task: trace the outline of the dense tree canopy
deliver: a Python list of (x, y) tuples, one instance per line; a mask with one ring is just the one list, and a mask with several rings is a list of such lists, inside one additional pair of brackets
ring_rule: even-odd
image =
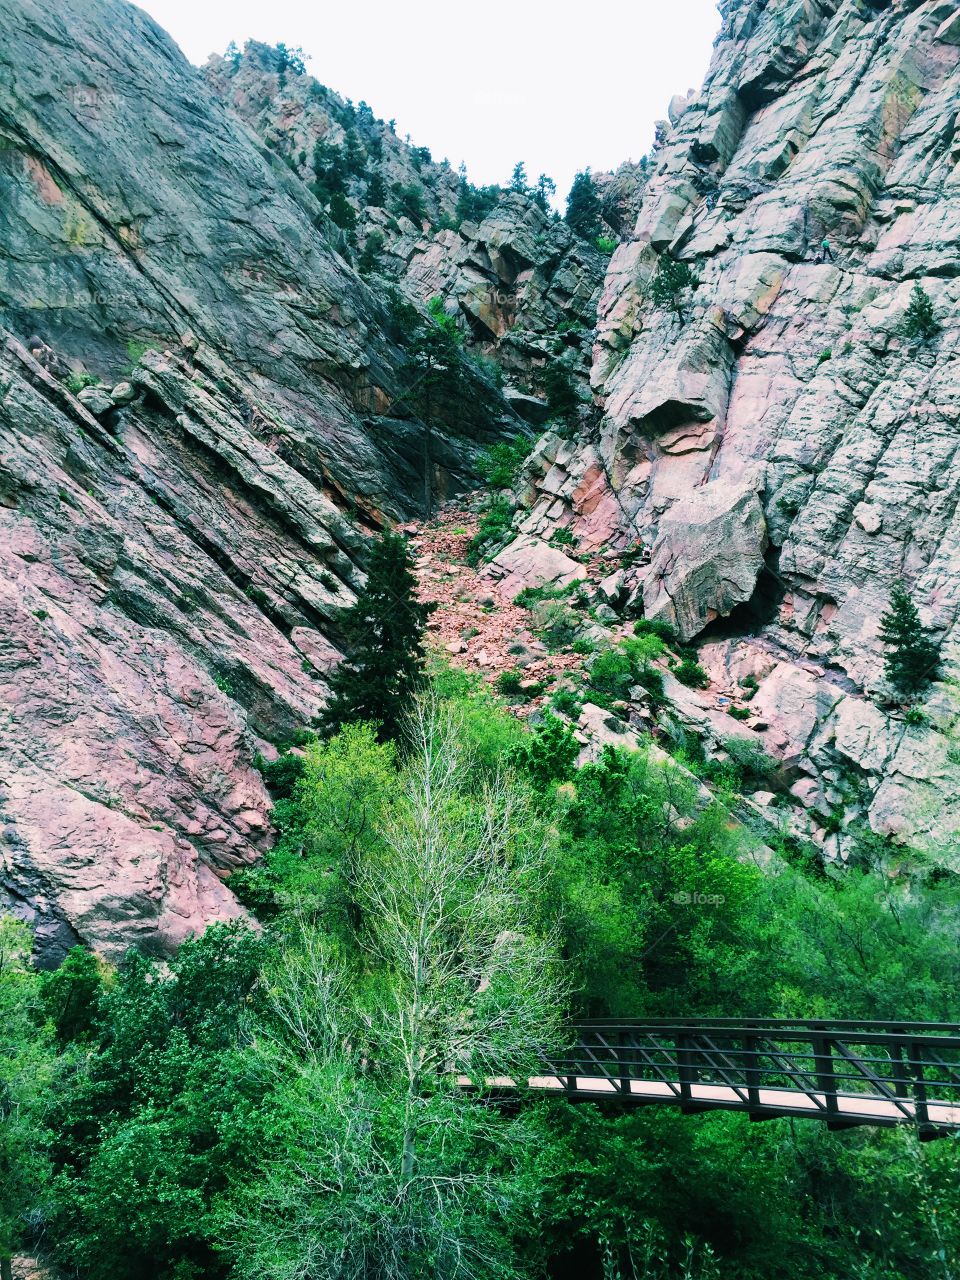
[(114, 971), (78, 951), (50, 978), (32, 973), (23, 926), (1, 926), (0, 1010), (6, 1035), (3, 1088), (21, 1090), (15, 1129), (0, 1127), (4, 1248), (16, 1249), (36, 1227), (67, 1272), (84, 1280), (243, 1280), (564, 1278), (793, 1280), (810, 1274), (829, 1280), (947, 1280), (960, 1254), (956, 1142), (919, 1144), (910, 1130), (831, 1133), (820, 1124), (701, 1115), (549, 1100), (504, 1109), (487, 1093), (458, 1090), (454, 1078), (527, 1070), (570, 1015), (734, 1014), (956, 1020), (960, 971), (954, 933), (960, 894), (949, 876), (892, 880), (867, 839), (859, 865), (831, 878), (794, 842), (766, 850), (730, 815), (743, 784), (764, 767), (743, 751), (711, 777), (715, 798), (708, 804), (692, 772), (698, 759), (608, 748), (598, 761), (577, 766), (578, 743), (558, 716), (526, 731), (481, 684), (439, 667), (427, 693), (406, 697), (395, 740), (379, 741), (373, 717), (346, 723), (332, 737), (303, 744), (271, 768), (281, 837), (273, 853), (234, 881), (262, 927), (213, 927), (165, 965), (134, 955)]

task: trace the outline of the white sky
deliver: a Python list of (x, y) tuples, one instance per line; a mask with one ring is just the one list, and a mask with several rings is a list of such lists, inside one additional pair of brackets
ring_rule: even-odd
[(191, 61), (202, 64), (211, 51), (222, 53), (232, 38), (241, 46), (247, 38), (302, 47), (311, 56), (307, 69), (328, 87), (355, 101), (366, 100), (378, 117), (397, 119), (397, 133), (431, 149), (434, 158), (466, 163), (474, 183), (507, 182), (514, 163), (522, 159), (532, 180), (542, 171), (553, 177), (563, 198), (578, 168), (612, 169), (624, 159), (639, 159), (652, 145), (654, 120), (665, 117), (671, 95), (701, 86), (719, 21), (715, 0), (612, 0), (592, 4), (585, 0), (484, 0), (469, 4), (428, 0), (308, 3), (303, 0), (140, 0), (140, 5), (171, 34)]

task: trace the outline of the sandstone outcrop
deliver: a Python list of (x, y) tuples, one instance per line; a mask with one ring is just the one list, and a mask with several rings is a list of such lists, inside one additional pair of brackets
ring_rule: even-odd
[[(521, 479), (515, 537), (477, 577), (509, 602), (520, 587), (584, 579), (585, 638), (622, 638), (639, 612), (699, 641), (710, 689), (691, 691), (664, 672), (673, 721), (720, 753), (732, 737), (776, 754), (793, 810), (760, 788), (753, 806), (842, 859), (857, 822), (960, 870), (960, 757), (953, 686), (939, 681), (910, 718), (885, 686), (878, 623), (894, 582), (907, 583), (955, 676), (960, 605), (960, 141), (960, 41), (955, 4), (937, 0), (730, 0), (703, 89), (674, 99), (653, 157), (596, 179), (607, 227), (620, 242), (609, 260), (523, 194), (477, 189), (382, 122), (326, 90), (279, 50), (257, 45), (196, 71), (145, 14), (120, 0), (0, 0), (0, 613), (0, 899), (32, 922), (48, 962), (79, 938), (115, 956), (132, 943), (160, 953), (206, 923), (238, 914), (228, 875), (270, 846), (270, 802), (253, 761), (317, 716), (339, 651), (339, 615), (361, 581), (366, 535), (419, 511), (425, 431), (407, 400), (409, 307), (439, 296), (462, 327), (468, 352), (498, 364), (469, 363), (455, 415), (434, 427), (431, 466), (438, 498), (471, 486), (477, 451), (505, 435), (546, 426)], [(543, 374), (558, 359), (570, 373), (582, 406), (553, 423)], [(911, 337), (904, 320), (917, 283), (932, 300), (938, 332)], [(664, 299), (662, 263), (685, 262), (693, 275)], [(517, 669), (549, 665), (513, 633)], [(479, 600), (466, 631), (496, 628)], [(494, 676), (493, 641), (475, 664)]]

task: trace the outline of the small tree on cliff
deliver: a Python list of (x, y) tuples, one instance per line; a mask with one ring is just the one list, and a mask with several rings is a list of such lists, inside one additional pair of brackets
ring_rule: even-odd
[(367, 579), (355, 602), (343, 620), (349, 654), (329, 678), (331, 697), (321, 719), (320, 731), (332, 736), (346, 723), (357, 721), (377, 722), (382, 740), (396, 737), (413, 698), (423, 682), (423, 630), (434, 606), (416, 600), (416, 583), (406, 542), (401, 536), (387, 533), (375, 543), (368, 567)]
[(889, 609), (880, 618), (880, 638), (890, 651), (885, 658), (885, 676), (900, 695), (907, 696), (917, 693), (936, 673), (939, 648), (921, 624), (918, 611), (911, 596), (901, 583), (891, 590)]
[(565, 221), (577, 235), (588, 241), (593, 241), (599, 235), (601, 228), (601, 204), (589, 168), (576, 174), (567, 199)]
[(570, 368), (561, 359), (553, 359), (544, 368), (541, 377), (543, 387), (551, 417), (568, 423), (575, 416), (580, 402)]
[(556, 183), (548, 175), (541, 173), (538, 178), (533, 194), (534, 201), (543, 212), (548, 214), (550, 210), (550, 199), (556, 192)]
[(903, 330), (909, 338), (918, 341), (929, 341), (940, 331), (940, 325), (934, 314), (932, 301), (918, 281), (912, 290), (910, 302), (904, 315)]
[(512, 172), (509, 186), (509, 190), (514, 193), (523, 194), (529, 194), (530, 190), (524, 162), (518, 161)]
[(679, 317), (683, 319), (683, 305), (685, 294), (698, 288), (699, 280), (688, 263), (674, 259), (669, 253), (664, 253), (659, 258), (651, 289), (651, 297), (655, 306), (670, 309)]
[(430, 319), (426, 324), (419, 324), (412, 337), (406, 371), (412, 383), (402, 398), (413, 406), (424, 422), (423, 449), (423, 482), (424, 486), (423, 519), (431, 519), (433, 507), (433, 424), (442, 409), (455, 399), (462, 387), (465, 372), (461, 350), (463, 337), (453, 318), (445, 313), (442, 299), (437, 297), (430, 300), (428, 307)]

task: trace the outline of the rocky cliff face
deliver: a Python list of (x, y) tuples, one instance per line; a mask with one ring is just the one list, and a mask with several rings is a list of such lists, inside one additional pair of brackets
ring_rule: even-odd
[[(960, 18), (956, 4), (932, 0), (729, 0), (709, 75), (700, 93), (672, 104), (673, 123), (644, 196), (634, 234), (613, 255), (601, 298), (592, 380), (604, 417), (585, 439), (544, 438), (529, 468), (523, 534), (544, 535), (560, 520), (583, 546), (646, 544), (619, 585), (639, 610), (675, 624), (683, 637), (709, 641), (703, 655), (719, 679), (759, 678), (760, 690), (751, 706), (763, 740), (797, 769), (796, 793), (813, 817), (834, 814), (830, 848), (843, 852), (843, 827), (864, 814), (876, 830), (907, 841), (942, 840), (956, 827), (959, 777), (950, 738), (957, 710), (948, 685), (935, 684), (926, 705), (934, 728), (912, 727), (885, 708), (878, 621), (894, 582), (905, 581), (944, 647), (945, 672), (954, 672), (960, 592), (957, 512), (960, 484), (958, 305), (960, 298)], [(677, 296), (679, 311), (654, 305), (652, 281), (664, 255), (689, 263), (700, 286)], [(908, 338), (902, 321), (916, 281), (932, 298), (940, 335), (926, 343)]]
[[(325, 693), (324, 674), (337, 655), (337, 616), (359, 581), (366, 532), (419, 508), (422, 425), (391, 403), (403, 386), (404, 348), (387, 306), (337, 251), (316, 198), (214, 95), (167, 37), (137, 9), (118, 0), (70, 0), (60, 5), (0, 0), (0, 555), (0, 725), (0, 893), (31, 919), (50, 959), (78, 937), (116, 953), (134, 941), (162, 950), (207, 920), (237, 913), (224, 874), (258, 855), (270, 839), (268, 798), (251, 762), (256, 749), (310, 723)], [(440, 495), (468, 484), (476, 450), (519, 425), (491, 381), (478, 372), (455, 425), (435, 432), (434, 480)]]
[[(478, 191), (264, 47), (195, 71), (144, 14), (119, 0), (0, 0), (0, 664), (0, 896), (33, 922), (48, 960), (79, 938), (115, 954), (133, 942), (162, 951), (207, 921), (237, 914), (227, 876), (270, 844), (269, 801), (252, 760), (316, 716), (339, 645), (337, 616), (360, 582), (366, 533), (418, 510), (424, 430), (404, 400), (407, 338), (396, 299), (441, 297), (475, 353), (496, 359), (508, 386), (477, 365), (455, 419), (435, 429), (431, 467), (440, 497), (470, 486), (478, 448), (545, 417), (543, 370), (559, 358), (581, 386), (579, 426), (544, 434), (527, 465), (514, 539), (488, 567), (507, 599), (526, 582), (577, 580), (594, 609), (589, 638), (614, 641), (639, 613), (673, 623), (713, 676), (703, 693), (667, 677), (668, 710), (636, 707), (638, 727), (697, 736), (714, 751), (731, 732), (778, 755), (791, 790), (775, 820), (843, 858), (856, 821), (905, 844), (935, 844), (938, 859), (958, 868), (960, 765), (952, 684), (938, 681), (911, 723), (886, 695), (877, 625), (893, 582), (906, 581), (943, 646), (945, 677), (956, 668), (960, 396), (957, 307), (960, 296), (960, 17), (943, 0), (729, 0), (712, 67), (701, 93), (675, 99), (651, 166), (627, 166), (598, 182), (608, 228), (622, 239), (610, 262), (523, 196)], [(915, 282), (931, 296), (940, 331), (926, 342), (907, 336), (903, 320)], [(698, 282), (667, 300), (653, 280), (673, 263), (688, 263)], [(446, 647), (486, 671), (484, 654), (456, 636)]]
[[(262, 139), (264, 143), (314, 193), (343, 252), (357, 261), (374, 290), (396, 284), (419, 306), (438, 296), (462, 327), (468, 351), (494, 360), (508, 381), (510, 401), (535, 424), (546, 420), (542, 376), (545, 365), (560, 358), (589, 401), (590, 351), (607, 257), (526, 195), (491, 187), (476, 189), (446, 161), (434, 162), (428, 150), (397, 137), (391, 124), (375, 118), (368, 105), (347, 102), (300, 68), (290, 69), (285, 54), (251, 41), (240, 54), (211, 58), (202, 71), (211, 90)], [(614, 174), (598, 175), (597, 185), (610, 244), (631, 227), (648, 170), (645, 163), (624, 165)]]

